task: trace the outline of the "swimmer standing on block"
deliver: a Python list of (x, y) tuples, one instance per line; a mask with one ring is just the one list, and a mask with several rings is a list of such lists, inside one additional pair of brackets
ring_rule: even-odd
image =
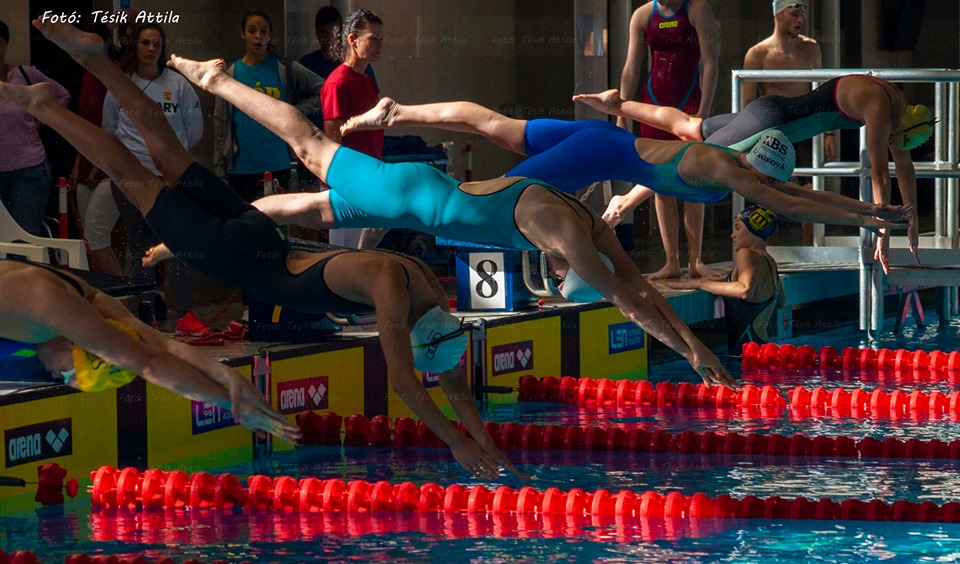
[(231, 368), (188, 345), (166, 337), (134, 317), (123, 304), (70, 274), (48, 267), (0, 259), (0, 340), (22, 343), (26, 349), (34, 351), (39, 362), (57, 378), (78, 389), (93, 392), (121, 386), (130, 382), (139, 374), (146, 380), (190, 399), (211, 403), (230, 409), (236, 421), (261, 435), (268, 432), (292, 442), (301, 436), (298, 427), (288, 424), (283, 415), (274, 410), (250, 381)]
[[(165, 119), (154, 111), (155, 105), (132, 81), (113, 66), (103, 52), (100, 38), (65, 24), (43, 24), (34, 19), (33, 25), (96, 76), (113, 94), (141, 132), (163, 180), (158, 180), (113, 136), (55, 104), (44, 84), (24, 88), (0, 82), (0, 94), (57, 130), (88, 159), (107, 173), (137, 206), (156, 235), (191, 265), (258, 299), (307, 312), (376, 313), (380, 342), (386, 358), (388, 377), (393, 390), (434, 433), (449, 445), (457, 461), (478, 478), (497, 478), (500, 466), (526, 479), (499, 450), (485, 430), (478, 409), (457, 364), (469, 340), (460, 321), (448, 312), (448, 300), (430, 269), (417, 259), (379, 251), (292, 252), (278, 225), (244, 201), (217, 176), (195, 162), (178, 141)], [(466, 437), (452, 425), (429, 396), (414, 368), (440, 374), (440, 385), (472, 438)]]

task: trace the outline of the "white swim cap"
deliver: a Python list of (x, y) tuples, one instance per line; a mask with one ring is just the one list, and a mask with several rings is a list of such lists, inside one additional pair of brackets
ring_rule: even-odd
[(422, 316), (416, 323), (411, 332), (411, 338), (415, 368), (423, 372), (438, 373), (446, 371), (456, 366), (466, 349), (468, 337), (460, 319), (443, 310), (440, 306), (435, 306)]
[[(561, 295), (565, 298), (573, 302), (586, 303), (598, 301), (604, 299), (602, 295), (584, 281), (574, 269), (570, 267), (567, 272), (560, 290)], [(614, 271), (613, 265), (609, 258), (602, 253), (599, 253), (599, 257), (610, 270)]]
[(773, 0), (772, 4), (773, 6), (773, 14), (776, 15), (787, 9), (794, 8), (798, 8), (802, 9), (806, 12), (808, 8), (806, 0)]
[(796, 154), (792, 144), (782, 131), (772, 129), (765, 132), (746, 156), (747, 162), (754, 168), (761, 173), (774, 178), (782, 182), (787, 180), (792, 176), (796, 161)]

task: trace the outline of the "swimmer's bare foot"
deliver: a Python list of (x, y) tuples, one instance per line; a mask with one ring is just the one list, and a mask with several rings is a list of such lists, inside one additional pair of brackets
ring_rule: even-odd
[(48, 39), (60, 47), (74, 59), (82, 64), (89, 62), (98, 56), (105, 57), (103, 41), (98, 35), (82, 31), (71, 24), (65, 23), (56, 23), (44, 22), (39, 18), (33, 20), (32, 25)]
[(8, 100), (18, 107), (35, 115), (41, 106), (48, 103), (57, 104), (57, 102), (50, 83), (44, 82), (39, 83), (29, 86), (15, 85), (8, 82), (0, 82), (0, 97)]
[(623, 219), (623, 210), (621, 209), (621, 205), (624, 198), (619, 195), (613, 195), (607, 207), (602, 216), (603, 219), (611, 229), (617, 226)]
[(612, 89), (596, 94), (579, 94), (572, 97), (573, 101), (583, 103), (590, 107), (607, 114), (613, 115), (617, 115), (623, 102), (618, 89)]
[(719, 280), (725, 277), (718, 272), (712, 269), (701, 261), (699, 260), (690, 263), (688, 271), (690, 278), (700, 278), (708, 280)]
[(673, 263), (667, 263), (663, 268), (647, 277), (648, 280), (656, 280), (677, 279), (681, 278), (682, 274), (679, 264)]
[(224, 71), (225, 63), (224, 59), (214, 59), (202, 62), (188, 59), (179, 56), (175, 54), (171, 54), (167, 66), (175, 69), (191, 82), (205, 90), (209, 90), (217, 79), (227, 76)]
[(375, 130), (384, 129), (390, 127), (397, 112), (400, 106), (396, 101), (388, 97), (384, 97), (379, 100), (377, 104), (373, 108), (362, 114), (349, 118), (341, 127), (341, 135), (345, 136), (349, 133), (354, 131)]

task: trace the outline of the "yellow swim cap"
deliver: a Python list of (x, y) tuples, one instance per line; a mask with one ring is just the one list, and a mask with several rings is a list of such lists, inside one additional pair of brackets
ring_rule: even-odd
[[(117, 388), (131, 382), (137, 375), (131, 371), (105, 361), (99, 357), (75, 344), (73, 348), (73, 358), (77, 385), (83, 392), (97, 392), (112, 388)], [(140, 340), (138, 333), (130, 326), (112, 319), (107, 319), (107, 322), (131, 336)]]
[(906, 151), (920, 146), (933, 135), (933, 125), (936, 121), (927, 107), (923, 105), (904, 106), (901, 112), (898, 127), (893, 136), (893, 143), (898, 149)]

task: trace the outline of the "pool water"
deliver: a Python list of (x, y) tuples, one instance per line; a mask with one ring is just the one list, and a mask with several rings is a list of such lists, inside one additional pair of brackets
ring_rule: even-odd
[[(86, 497), (62, 506), (0, 517), (0, 548), (7, 551), (31, 549), (49, 564), (77, 552), (157, 557), (294, 562), (316, 561), (583, 562), (610, 561), (677, 562), (951, 562), (960, 560), (960, 525), (839, 521), (701, 520), (591, 518), (387, 513), (326, 515), (256, 511), (245, 512), (92, 510)], [(507, 451), (511, 459), (538, 478), (530, 484), (543, 491), (547, 487), (643, 491), (719, 494), (843, 499), (931, 501), (938, 504), (960, 499), (960, 474), (955, 461), (828, 458), (663, 453)], [(958, 435), (954, 418), (796, 418), (789, 409), (768, 413), (677, 407), (646, 408), (523, 403), (486, 409), (485, 418), (495, 421), (694, 431), (726, 431), (791, 434), (864, 436), (955, 440)], [(203, 470), (247, 475), (258, 474), (403, 482), (522, 487), (518, 479), (508, 475), (493, 483), (476, 481), (459, 468), (446, 449), (415, 449), (310, 447), (243, 465)], [(958, 387), (953, 379), (934, 380), (926, 376), (807, 371), (738, 373), (745, 382), (776, 385), (784, 395), (793, 385), (953, 391)], [(889, 338), (880, 347), (947, 351), (955, 340), (956, 324)], [(800, 345), (860, 346), (859, 333), (848, 327), (788, 341)], [(653, 380), (695, 381), (684, 362), (666, 362), (652, 367)]]

